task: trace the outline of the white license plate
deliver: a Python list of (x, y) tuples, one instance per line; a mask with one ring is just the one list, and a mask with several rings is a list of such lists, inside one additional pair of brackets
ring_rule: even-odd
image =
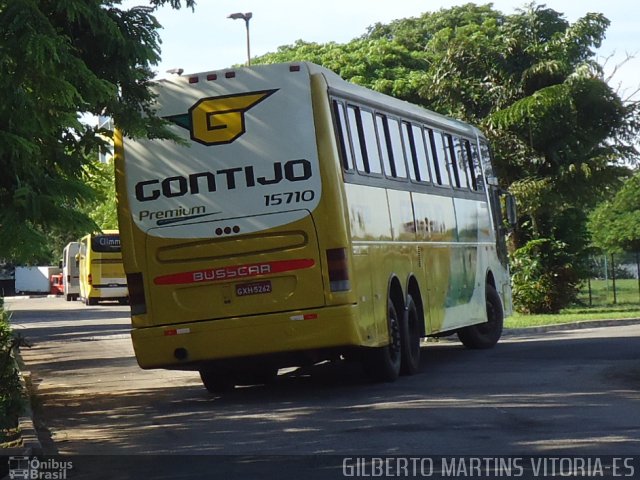
[(267, 294), (272, 292), (272, 286), (271, 281), (262, 281), (258, 282), (254, 282), (241, 284), (236, 285), (236, 295), (239, 296), (255, 295), (260, 294)]

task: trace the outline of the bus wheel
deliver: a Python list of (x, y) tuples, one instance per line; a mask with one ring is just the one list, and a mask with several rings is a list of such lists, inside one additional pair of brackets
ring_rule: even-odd
[(66, 301), (71, 301), (73, 297), (72, 294), (67, 294), (66, 297)]
[(85, 300), (85, 305), (88, 306), (94, 306), (98, 304), (98, 300), (97, 298), (93, 298), (87, 297)]
[(402, 346), (400, 328), (400, 320), (391, 298), (388, 298), (388, 324), (390, 340), (389, 344), (383, 347), (375, 348), (370, 348), (365, 351), (363, 362), (366, 373), (374, 380), (379, 381), (391, 382), (396, 380), (400, 374), (401, 362), (401, 352)]
[(469, 326), (459, 330), (457, 334), (459, 339), (467, 348), (474, 349), (486, 349), (495, 346), (502, 334), (504, 317), (501, 300), (497, 292), (494, 287), (488, 284), (486, 287), (486, 302), (487, 322), (481, 324)]
[(213, 370), (200, 370), (199, 373), (204, 386), (211, 393), (223, 393), (232, 391), (235, 387), (236, 382), (234, 377), (228, 373), (212, 371)]
[(417, 372), (420, 366), (420, 356), (421, 352), (420, 347), (421, 334), (417, 308), (413, 300), (411, 295), (408, 295), (406, 309), (403, 317), (400, 321), (401, 355), (401, 374), (406, 375), (411, 375)]

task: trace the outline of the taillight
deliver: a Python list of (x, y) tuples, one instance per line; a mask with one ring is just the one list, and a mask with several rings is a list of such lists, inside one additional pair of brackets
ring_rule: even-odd
[(88, 285), (92, 285), (92, 275), (93, 274), (89, 273), (87, 279)]
[(332, 292), (346, 291), (351, 289), (349, 278), (347, 248), (336, 248), (334, 249), (327, 249), (326, 253), (327, 259), (330, 288)]
[(144, 288), (142, 273), (134, 273), (132, 274), (127, 274), (127, 284), (129, 295), (129, 302), (132, 315), (146, 314), (146, 306)]

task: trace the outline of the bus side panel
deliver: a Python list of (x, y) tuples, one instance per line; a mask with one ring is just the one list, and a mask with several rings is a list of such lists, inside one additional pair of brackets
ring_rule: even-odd
[(452, 266), (457, 237), (456, 219), (452, 197), (413, 193), (412, 197), (415, 215), (417, 235), (421, 250), (424, 276), (425, 281), (420, 285), (424, 293), (428, 290), (429, 298), (428, 314), (430, 319), (430, 327), (426, 332), (431, 333), (442, 331), (445, 318), (446, 307), (453, 277)]
[(457, 222), (457, 241), (452, 252), (451, 273), (451, 279), (446, 301), (447, 313), (441, 331), (449, 331), (464, 326), (486, 322), (485, 285), (485, 271), (480, 268), (483, 263), (479, 260), (480, 250), (484, 249), (484, 245), (478, 243), (482, 232), (487, 230), (489, 218), (486, 209), (486, 203), (480, 200), (475, 200), (455, 198), (454, 203)]
[[(370, 340), (369, 346), (379, 346), (388, 343), (387, 313), (387, 301), (390, 273), (402, 268), (406, 261), (401, 252), (400, 246), (391, 242), (393, 237), (388, 202), (383, 190), (377, 188), (347, 183), (345, 187), (349, 208), (350, 231), (352, 236), (355, 267), (354, 275), (358, 280), (356, 287), (361, 318), (360, 327)], [(401, 227), (403, 232), (410, 231), (412, 227), (405, 225)], [(402, 272), (398, 271), (398, 277), (404, 280)], [(412, 217), (407, 215), (407, 220), (412, 224)]]

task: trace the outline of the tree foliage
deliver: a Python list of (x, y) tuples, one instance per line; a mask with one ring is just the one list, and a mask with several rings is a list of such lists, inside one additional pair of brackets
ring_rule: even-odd
[(100, 230), (118, 229), (117, 208), (113, 160), (106, 163), (100, 163), (94, 161), (85, 172), (85, 183), (91, 187), (97, 195), (95, 200), (83, 206), (83, 210), (95, 223)]
[(556, 313), (564, 306), (567, 299), (571, 300), (576, 298), (580, 281), (578, 273), (572, 264), (574, 257), (567, 249), (567, 245), (559, 241), (543, 238), (530, 241), (523, 247), (516, 250), (511, 257), (513, 269), (513, 288), (514, 308), (524, 313)]
[[(66, 231), (94, 230), (95, 224), (82, 210), (83, 205), (95, 198), (94, 191), (83, 182), (87, 159), (97, 153), (111, 133), (80, 122), (83, 114), (108, 115), (130, 136), (166, 136), (163, 124), (154, 114), (152, 104), (153, 98), (148, 88), (154, 74), (151, 69), (160, 59), (158, 27), (152, 7), (168, 3), (175, 7), (181, 7), (179, 0), (152, 0), (149, 7), (119, 8), (119, 0), (97, 0), (89, 2), (82, 0), (0, 0), (0, 67), (3, 73), (0, 77), (0, 163), (3, 173), (0, 177), (0, 257), (20, 262), (38, 261), (50, 254), (49, 239)], [(186, 6), (193, 7), (193, 0), (186, 0)]]
[(595, 245), (607, 252), (614, 253), (626, 251), (640, 252), (640, 171), (631, 176), (613, 198), (602, 203), (593, 211), (589, 219), (589, 227)]

